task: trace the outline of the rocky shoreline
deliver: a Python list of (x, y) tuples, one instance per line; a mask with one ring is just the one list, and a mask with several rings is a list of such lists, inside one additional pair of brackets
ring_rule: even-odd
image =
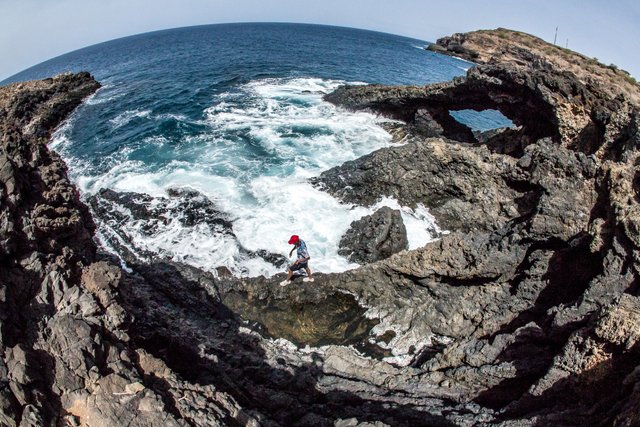
[[(100, 85), (85, 73), (0, 88), (0, 190), (0, 425), (181, 425), (325, 425), (329, 426), (408, 425), (640, 425), (640, 154), (639, 109), (633, 94), (612, 93), (559, 66), (554, 56), (538, 56), (547, 47), (538, 40), (529, 51), (503, 41), (503, 57), (496, 53), (455, 81), (421, 87), (356, 86), (340, 88), (325, 99), (346, 108), (370, 110), (402, 121), (404, 144), (386, 148), (325, 172), (312, 182), (346, 203), (372, 206), (380, 196), (394, 197), (404, 206), (426, 205), (440, 224), (452, 232), (418, 250), (385, 247), (403, 233), (396, 214), (382, 211), (355, 224), (346, 248), (369, 244), (371, 256), (361, 268), (338, 274), (317, 274), (314, 285), (276, 286), (283, 277), (237, 279), (222, 271), (217, 277), (199, 269), (132, 251), (123, 270), (119, 260), (101, 252), (93, 241), (95, 221), (67, 177), (65, 164), (46, 145), (53, 129)], [(448, 114), (458, 109), (499, 109), (516, 127), (478, 136)], [(113, 204), (125, 204), (137, 215), (156, 215), (140, 197), (106, 191), (90, 202), (97, 221), (110, 221)], [(224, 216), (194, 194), (190, 206), (170, 206), (194, 213), (185, 221), (209, 221), (223, 233), (233, 233)], [(439, 41), (440, 50), (460, 54), (451, 42)]]

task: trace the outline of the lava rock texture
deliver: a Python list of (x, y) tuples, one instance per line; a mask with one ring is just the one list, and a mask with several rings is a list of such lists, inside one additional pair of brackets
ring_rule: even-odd
[[(45, 145), (52, 129), (98, 85), (86, 73), (0, 88), (2, 206), (0, 210), (0, 424), (15, 425), (364, 425), (491, 425), (514, 426), (571, 425), (640, 425), (640, 138), (636, 86), (628, 96), (595, 85), (518, 43), (519, 37), (500, 37), (506, 62), (498, 54), (452, 82), (420, 87), (357, 86), (340, 88), (326, 99), (347, 108), (370, 110), (404, 121), (404, 145), (388, 147), (323, 173), (312, 182), (345, 202), (370, 206), (383, 196), (395, 197), (403, 206), (425, 205), (448, 233), (422, 248), (399, 253), (341, 274), (314, 274), (316, 282), (276, 286), (283, 276), (240, 279), (213, 275), (188, 266), (159, 259), (130, 259), (124, 271), (116, 258), (100, 255), (91, 239), (95, 227), (90, 214), (66, 176), (65, 165)], [(449, 110), (497, 108), (514, 122), (514, 128), (479, 136), (450, 117)], [(547, 49), (537, 40), (535, 52)]]
[(168, 369), (165, 363), (132, 342), (128, 329), (135, 319), (117, 300), (130, 279), (118, 266), (98, 259), (92, 238), (95, 226), (88, 209), (79, 199), (78, 193), (67, 177), (65, 165), (57, 154), (48, 150), (46, 145), (54, 128), (84, 99), (99, 88), (99, 84), (86, 72), (33, 82), (9, 85), (0, 89), (0, 189), (1, 193), (0, 222), (0, 426), (86, 425), (97, 426), (190, 425), (186, 420), (196, 419), (202, 425), (238, 423), (251, 424), (252, 417), (241, 410), (235, 399), (210, 385), (190, 384)]
[(399, 210), (394, 210), (388, 207), (382, 207), (373, 214), (364, 217), (352, 223), (349, 229), (341, 240), (339, 254), (346, 257), (353, 262), (363, 264), (381, 260), (408, 248), (407, 232)]

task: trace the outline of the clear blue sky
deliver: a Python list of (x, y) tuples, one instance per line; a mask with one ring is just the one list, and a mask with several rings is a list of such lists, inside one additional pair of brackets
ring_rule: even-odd
[(202, 24), (234, 22), (299, 22), (337, 25), (376, 30), (433, 41), (441, 36), (478, 29), (505, 27), (531, 33), (552, 42), (558, 25), (558, 44), (568, 47), (598, 59), (606, 64), (614, 63), (640, 78), (640, 56), (637, 51), (640, 35), (640, 2), (636, 0), (445, 0), (436, 1), (424, 0), (314, 0), (7, 0), (0, 1), (0, 80), (31, 66), (69, 51), (116, 38), (155, 30)]

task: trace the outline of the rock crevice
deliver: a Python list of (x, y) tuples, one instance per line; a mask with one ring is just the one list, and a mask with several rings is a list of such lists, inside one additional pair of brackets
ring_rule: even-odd
[[(484, 62), (453, 82), (421, 87), (345, 86), (326, 98), (346, 108), (376, 111), (404, 121), (405, 145), (386, 148), (323, 173), (312, 182), (345, 202), (371, 207), (382, 196), (393, 197), (406, 206), (424, 205), (450, 233), (420, 249), (397, 253), (342, 274), (316, 274), (313, 285), (297, 281), (285, 288), (276, 285), (284, 276), (249, 278), (219, 277), (187, 265), (160, 259), (127, 258), (128, 270), (120, 269), (120, 261), (99, 251), (92, 239), (96, 225), (67, 177), (65, 164), (45, 146), (54, 127), (99, 85), (85, 73), (0, 88), (0, 191), (0, 424), (12, 425), (363, 425), (634, 425), (640, 423), (639, 337), (640, 228), (638, 108), (633, 96), (625, 97), (557, 65), (557, 61), (539, 56), (547, 47), (540, 40), (533, 50), (505, 45), (503, 60), (495, 51), (490, 62), (479, 52), (475, 61)], [(450, 120), (448, 110), (497, 108), (516, 124), (517, 128), (480, 137)], [(97, 221), (108, 220), (100, 205), (132, 202), (131, 196), (105, 191), (91, 202)], [(193, 193), (184, 220), (198, 222), (216, 208)], [(135, 202), (131, 214), (156, 215)], [(442, 41), (440, 50), (461, 53), (460, 49)], [(211, 227), (229, 225), (221, 215)]]

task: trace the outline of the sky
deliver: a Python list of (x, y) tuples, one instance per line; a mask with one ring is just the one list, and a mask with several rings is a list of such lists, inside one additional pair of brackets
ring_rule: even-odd
[(394, 0), (77, 0), (0, 0), (0, 81), (22, 70), (59, 55), (87, 46), (121, 37), (157, 30), (195, 25), (238, 22), (293, 22), (335, 25), (374, 30), (407, 36), (429, 41), (457, 32), (503, 27), (530, 33), (552, 42), (558, 26), (557, 44), (597, 58), (605, 64), (613, 63), (640, 78), (640, 57), (637, 46), (640, 39), (640, 1), (634, 0)]

